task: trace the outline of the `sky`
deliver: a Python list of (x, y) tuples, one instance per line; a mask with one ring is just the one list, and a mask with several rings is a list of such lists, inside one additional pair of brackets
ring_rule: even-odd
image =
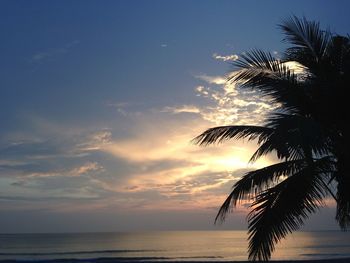
[[(256, 48), (268, 51), (278, 57), (287, 46), (277, 25), (292, 15), (320, 21), (322, 26), (340, 34), (347, 34), (350, 20), (348, 14), (350, 3), (346, 1), (311, 0), (307, 1), (227, 1), (159, 0), (81, 1), (0, 0), (0, 31), (2, 35), (0, 43), (0, 232), (5, 233), (26, 232), (132, 231), (155, 230), (205, 230), (246, 229), (247, 204), (241, 204), (222, 226), (213, 226), (216, 212), (235, 182), (247, 171), (271, 164), (276, 161), (272, 155), (252, 164), (247, 163), (256, 146), (253, 142), (235, 141), (204, 148), (191, 143), (191, 139), (206, 129), (218, 125), (241, 124), (263, 124), (264, 115), (276, 107), (258, 94), (239, 90), (235, 84), (228, 84), (225, 79), (233, 69), (232, 63), (244, 52)], [(335, 229), (334, 204), (330, 203), (306, 224), (306, 229)]]

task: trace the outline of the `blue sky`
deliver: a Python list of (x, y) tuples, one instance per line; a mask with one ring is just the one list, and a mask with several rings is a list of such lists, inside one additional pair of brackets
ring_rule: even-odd
[[(262, 123), (263, 114), (273, 107), (255, 94), (243, 94), (224, 82), (226, 74), (231, 70), (230, 62), (245, 51), (258, 47), (279, 56), (286, 46), (277, 25), (292, 14), (321, 22), (322, 26), (340, 34), (349, 33), (348, 1), (210, 1), (2, 1), (0, 3), (0, 27), (2, 35), (0, 43), (1, 122), (0, 131), (0, 232), (109, 231), (163, 229), (215, 229), (212, 224), (217, 209), (231, 186), (246, 170), (254, 168), (246, 164), (255, 145), (240, 142), (204, 149), (190, 144), (190, 140), (201, 131), (212, 126), (233, 123)], [(325, 216), (312, 219), (318, 228), (334, 228), (331, 204), (321, 212)], [(245, 229), (245, 211), (243, 206), (222, 228)], [(257, 163), (257, 167), (273, 162), (272, 157)]]

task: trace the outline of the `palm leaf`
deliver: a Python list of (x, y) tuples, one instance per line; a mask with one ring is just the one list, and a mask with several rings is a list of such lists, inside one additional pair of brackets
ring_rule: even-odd
[(308, 107), (309, 103), (304, 103), (309, 100), (303, 89), (303, 82), (298, 81), (298, 76), (283, 62), (272, 57), (270, 53), (259, 50), (252, 50), (254, 51), (248, 52), (233, 64), (241, 68), (229, 77), (228, 81), (238, 82), (241, 87), (260, 91), (265, 96), (271, 97), (273, 103), (281, 104), (285, 109), (292, 112), (296, 110), (304, 112), (309, 111)]
[(274, 129), (278, 135), (277, 136), (285, 138), (288, 142), (288, 146), (291, 156), (293, 155), (293, 151), (298, 150), (298, 154), (294, 158), (300, 158), (300, 152), (306, 147), (311, 150), (313, 155), (317, 157), (328, 155), (330, 153), (332, 146), (330, 135), (328, 134), (323, 126), (312, 118), (303, 116), (298, 114), (291, 114), (277, 113), (270, 116), (267, 122), (266, 126)]
[(248, 214), (249, 230), (249, 258), (254, 261), (259, 260), (268, 260), (277, 243), (289, 233), (300, 228), (303, 224), (304, 220), (308, 218), (310, 213), (314, 213), (321, 204), (327, 190), (325, 188), (322, 180), (312, 168), (306, 167), (290, 176), (279, 184), (263, 192), (257, 196), (255, 201), (252, 205), (253, 210)]
[(312, 70), (316, 68), (317, 63), (321, 60), (325, 53), (329, 44), (331, 36), (329, 32), (320, 29), (320, 24), (316, 22), (309, 21), (305, 18), (299, 19), (295, 16), (293, 16), (288, 19), (282, 22), (279, 26), (282, 30), (285, 35), (285, 40), (293, 45), (293, 47), (287, 49), (286, 54), (286, 59), (291, 60), (298, 61), (298, 62)]
[[(350, 180), (348, 176), (347, 177), (348, 169), (346, 163), (338, 163), (338, 169), (335, 174), (335, 177), (337, 181), (337, 193), (336, 197), (337, 201), (336, 214), (336, 219), (338, 222), (341, 229), (346, 230), (350, 227), (350, 190), (349, 192), (350, 186)], [(346, 168), (346, 170), (344, 169), (342, 168)], [(348, 163), (348, 158), (347, 161)]]
[(288, 147), (288, 141), (286, 141), (285, 137), (282, 136), (286, 134), (286, 132), (282, 130), (282, 135), (279, 130), (274, 129), (274, 133), (273, 133), (263, 142), (261, 144), (251, 157), (249, 161), (251, 163), (256, 161), (263, 156), (273, 152), (275, 151), (279, 159), (295, 159), (302, 158), (303, 156), (302, 152), (300, 152), (298, 148), (294, 147)]
[[(249, 88), (271, 98), (271, 102), (279, 106), (279, 113), (270, 114), (264, 127), (252, 126), (225, 126), (209, 129), (192, 140), (197, 144), (206, 145), (230, 139), (240, 139), (257, 140), (259, 147), (251, 158), (251, 162), (271, 152), (276, 152), (279, 159), (286, 161), (247, 173), (234, 185), (232, 191), (221, 207), (215, 221), (223, 221), (228, 213), (237, 203), (249, 198), (255, 198), (248, 216), (249, 226), (249, 258), (253, 260), (268, 260), (277, 243), (289, 233), (299, 228), (307, 217), (318, 208), (326, 194), (330, 193), (337, 202), (337, 211), (336, 218), (342, 229), (350, 227), (350, 180), (347, 175), (349, 169), (348, 160), (347, 140), (348, 134), (346, 108), (347, 104), (345, 96), (349, 81), (350, 65), (350, 37), (332, 36), (329, 31), (322, 31), (318, 23), (292, 17), (282, 22), (280, 26), (285, 35), (285, 40), (293, 45), (285, 52), (283, 60), (276, 59), (270, 53), (259, 50), (253, 50), (242, 55), (240, 59), (233, 64), (240, 69), (230, 76), (228, 81), (235, 81), (243, 88)], [(302, 77), (286, 66), (286, 61), (295, 61), (305, 67), (306, 72)], [(333, 194), (335, 185), (337, 193)]]
[(327, 63), (325, 63), (327, 67), (328, 71), (330, 71), (336, 73), (338, 77), (340, 72), (344, 74), (347, 71), (349, 71), (349, 65), (345, 65), (350, 62), (349, 61), (350, 51), (350, 41), (349, 37), (339, 36), (334, 36), (331, 40), (329, 46), (328, 44), (327, 53)]
[(203, 145), (207, 145), (215, 143), (219, 143), (225, 140), (232, 139), (241, 139), (248, 138), (248, 140), (253, 140), (258, 138), (259, 141), (263, 140), (273, 132), (273, 130), (267, 127), (255, 126), (218, 126), (220, 127), (211, 128), (207, 130), (192, 140), (196, 144)]
[(261, 157), (275, 151), (279, 159), (300, 159), (305, 157), (305, 150), (310, 151), (316, 157), (327, 156), (331, 151), (332, 145), (328, 134), (324, 130), (322, 126), (311, 118), (296, 114), (291, 114), (278, 113), (271, 115), (266, 124), (273, 132), (266, 136), (264, 141), (260, 141), (260, 146), (252, 156), (249, 162), (253, 162)]
[(336, 200), (337, 200), (336, 215), (336, 219), (341, 229), (346, 230), (350, 227), (350, 195), (349, 191), (350, 187), (350, 182), (341, 181), (339, 183), (338, 181)]
[(275, 183), (277, 183), (282, 176), (289, 176), (289, 175), (297, 172), (305, 167), (305, 159), (288, 161), (287, 161), (271, 165), (263, 168), (248, 172), (238, 181), (235, 184), (232, 191), (225, 201), (222, 205), (216, 217), (215, 222), (223, 222), (230, 211), (234, 207), (240, 202), (244, 200), (248, 199), (262, 191), (265, 190)]

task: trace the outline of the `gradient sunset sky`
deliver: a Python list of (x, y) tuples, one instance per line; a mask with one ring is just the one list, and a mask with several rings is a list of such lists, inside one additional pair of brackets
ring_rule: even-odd
[[(234, 84), (227, 84), (225, 79), (232, 68), (229, 64), (247, 50), (258, 48), (269, 51), (278, 57), (287, 46), (276, 24), (292, 15), (302, 16), (321, 22), (322, 26), (340, 34), (350, 33), (349, 1), (204, 1), (155, 1), (78, 1), (0, 0), (0, 87), (1, 91), (0, 102), (0, 232), (128, 231), (135, 230), (246, 229), (245, 206), (240, 207), (222, 226), (212, 226), (216, 212), (233, 184), (245, 171), (273, 163), (273, 156), (248, 166), (248, 161), (256, 146), (252, 143), (231, 141), (223, 145), (204, 148), (191, 144), (190, 140), (207, 128), (227, 124), (262, 124), (264, 115), (275, 106), (256, 94), (239, 91)], [(336, 229), (332, 202), (306, 225), (312, 229)]]

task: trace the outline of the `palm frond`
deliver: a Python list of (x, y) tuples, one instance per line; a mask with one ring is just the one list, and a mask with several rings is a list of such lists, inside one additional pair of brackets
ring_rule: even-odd
[(240, 68), (240, 69), (229, 77), (228, 81), (238, 82), (242, 88), (249, 88), (253, 90), (257, 90), (262, 93), (263, 96), (267, 96), (271, 98), (273, 103), (282, 104), (286, 110), (293, 111), (298, 109), (298, 111), (305, 110), (303, 107), (305, 107), (309, 104), (304, 102), (308, 100), (308, 98), (302, 88), (302, 83), (298, 80), (298, 76), (283, 62), (272, 57), (270, 53), (259, 50), (254, 50), (243, 55), (239, 60), (233, 64)]
[(302, 64), (312, 69), (318, 61), (322, 58), (326, 51), (331, 35), (328, 31), (321, 30), (319, 22), (308, 21), (305, 17), (302, 19), (297, 18), (296, 16), (293, 16), (288, 19), (283, 21), (279, 26), (282, 30), (285, 35), (285, 40), (294, 46), (286, 50), (286, 55), (287, 59), (297, 61)]
[(350, 183), (341, 181), (342, 182), (338, 182), (336, 200), (337, 200), (336, 215), (336, 219), (341, 229), (346, 230), (350, 227), (350, 195), (349, 191), (350, 187)]
[[(268, 52), (253, 50), (242, 55), (240, 59), (232, 63), (239, 69), (227, 79), (238, 83), (241, 88), (260, 92), (262, 96), (266, 96), (280, 108), (269, 115), (265, 126), (223, 126), (209, 129), (193, 139), (194, 143), (201, 145), (217, 143), (230, 139), (240, 139), (257, 140), (258, 148), (252, 156), (250, 161), (254, 161), (267, 154), (275, 152), (280, 160), (285, 161), (267, 167), (246, 173), (235, 185), (218, 212), (215, 222), (224, 220), (229, 211), (240, 202), (247, 199), (254, 199), (248, 217), (249, 227), (249, 258), (253, 260), (268, 260), (277, 243), (289, 233), (300, 228), (306, 218), (320, 206), (324, 197), (328, 193), (332, 195), (337, 203), (336, 219), (342, 229), (350, 228), (350, 193), (349, 158), (347, 149), (349, 132), (346, 113), (347, 99), (345, 95), (348, 87), (350, 70), (350, 37), (334, 36), (328, 31), (321, 30), (319, 23), (310, 21), (293, 16), (279, 25), (285, 35), (284, 40), (293, 45), (285, 51), (284, 59), (276, 59)], [(296, 73), (286, 65), (288, 61), (298, 62), (306, 69), (302, 75)]]
[(327, 191), (324, 187), (322, 179), (310, 167), (306, 167), (292, 175), (277, 185), (263, 192), (257, 196), (255, 201), (252, 205), (252, 211), (248, 214), (249, 230), (249, 259), (254, 261), (259, 260), (267, 261), (271, 256), (276, 244), (289, 233), (300, 228), (303, 224), (304, 220), (308, 218), (310, 214), (315, 212), (320, 205), (322, 205), (322, 201)]
[(274, 129), (274, 133), (273, 133), (263, 142), (261, 144), (251, 157), (249, 161), (251, 163), (255, 162), (256, 161), (263, 156), (273, 152), (276, 152), (278, 158), (281, 159), (294, 159), (303, 158), (303, 154), (298, 147), (289, 147), (288, 145), (285, 137), (282, 136), (288, 133), (284, 131), (284, 134), (282, 134), (278, 131)]
[[(337, 194), (336, 196), (337, 200), (336, 215), (336, 219), (341, 229), (346, 230), (350, 227), (350, 190), (349, 192), (350, 186), (350, 180), (348, 176), (347, 177), (348, 172), (348, 168), (347, 170), (341, 169), (344, 167), (338, 167), (338, 169), (335, 175), (337, 182)], [(347, 161), (348, 163), (348, 158)]]
[(223, 222), (228, 214), (237, 204), (243, 200), (248, 199), (262, 191), (267, 189), (272, 185), (278, 182), (279, 179), (283, 176), (288, 176), (297, 172), (305, 167), (306, 160), (302, 159), (298, 160), (287, 161), (271, 165), (263, 168), (248, 172), (238, 181), (235, 184), (232, 191), (220, 208), (218, 213), (215, 219), (215, 222)]
[(268, 74), (276, 75), (277, 76), (281, 73), (287, 73), (286, 69), (288, 69), (285, 65), (278, 60), (275, 59), (270, 52), (265, 52), (259, 49), (254, 49), (241, 55), (240, 59), (239, 59), (232, 64), (243, 69), (251, 69), (249, 68), (259, 69), (266, 72)]
[(334, 36), (331, 40), (329, 45), (327, 49), (327, 69), (331, 71), (334, 71), (339, 74), (340, 73), (344, 73), (349, 70), (349, 65), (345, 65), (350, 62), (349, 61), (350, 51), (350, 41), (349, 37), (339, 36)]
[(218, 127), (210, 128), (192, 140), (196, 144), (203, 145), (207, 145), (215, 143), (219, 143), (225, 140), (232, 139), (242, 139), (246, 138), (249, 140), (255, 140), (253, 139), (263, 140), (273, 132), (270, 128), (266, 127), (256, 126), (220, 126)]
[(234, 65), (240, 69), (236, 74), (232, 74), (228, 79), (228, 81), (234, 81), (239, 82), (246, 87), (251, 87), (254, 83), (253, 87), (259, 87), (259, 84), (264, 87), (264, 80), (270, 84), (274, 80), (288, 80), (292, 83), (297, 80), (292, 69), (291, 71), (286, 64), (281, 61), (274, 58), (269, 52), (265, 52), (261, 50), (252, 50), (242, 55), (240, 59), (234, 62)]
[[(295, 154), (294, 158), (300, 158), (300, 153), (306, 146), (311, 150), (313, 155), (318, 156), (318, 157), (328, 155), (330, 152), (332, 147), (330, 138), (323, 126), (312, 118), (303, 116), (298, 114), (293, 114), (275, 113), (270, 116), (267, 121), (266, 126), (274, 129), (278, 137), (283, 136), (283, 138), (287, 138), (288, 142), (287, 142), (289, 151), (291, 156)], [(300, 149), (296, 152), (293, 152), (298, 149)]]
[(273, 132), (262, 141), (260, 145), (251, 158), (249, 162), (254, 162), (261, 157), (275, 151), (279, 159), (300, 159), (305, 157), (305, 149), (309, 150), (317, 157), (328, 155), (331, 149), (331, 142), (326, 134), (320, 124), (312, 119), (296, 114), (291, 114), (277, 113), (270, 116), (266, 124), (267, 127), (271, 128)]

